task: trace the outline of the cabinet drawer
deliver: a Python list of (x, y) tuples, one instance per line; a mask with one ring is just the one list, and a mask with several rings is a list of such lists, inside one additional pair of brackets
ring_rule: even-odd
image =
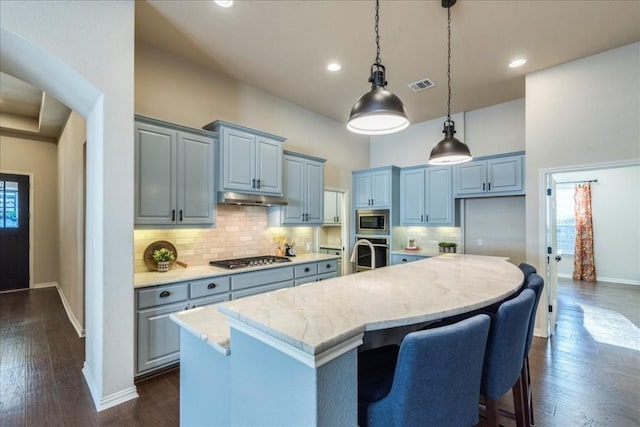
[(188, 296), (188, 291), (187, 282), (168, 286), (163, 286), (150, 289), (137, 290), (138, 300), (137, 308), (141, 309), (149, 307), (158, 306), (187, 300)]
[(293, 279), (293, 267), (287, 267), (285, 268), (279, 268), (263, 270), (247, 273), (242, 273), (231, 276), (231, 290), (235, 291), (261, 285), (279, 282), (289, 281)]
[(231, 299), (233, 300), (244, 297), (257, 294), (268, 292), (283, 288), (292, 287), (294, 282), (290, 279), (289, 281), (262, 286), (258, 286), (233, 292), (231, 294)]
[(227, 293), (205, 297), (190, 300), (190, 308), (200, 307), (221, 302), (230, 300), (228, 291)]
[(297, 266), (294, 268), (295, 272), (295, 278), (297, 279), (306, 277), (311, 276), (316, 276), (318, 272), (318, 267), (316, 263), (312, 263), (310, 264), (305, 264)]
[(337, 260), (329, 260), (327, 261), (319, 262), (318, 265), (318, 273), (319, 275), (331, 272), (336, 272), (337, 270)]
[(317, 278), (317, 281), (320, 281), (337, 277), (337, 273), (335, 270), (332, 272), (321, 274), (319, 274)]
[(230, 276), (221, 276), (219, 277), (215, 277), (193, 281), (190, 284), (190, 298), (197, 298), (210, 295), (213, 295), (225, 292), (229, 292), (230, 288)]
[(314, 276), (303, 277), (305, 278), (296, 279), (294, 282), (294, 286), (297, 286), (309, 283), (312, 283), (316, 281), (317, 280), (317, 276), (313, 275)]

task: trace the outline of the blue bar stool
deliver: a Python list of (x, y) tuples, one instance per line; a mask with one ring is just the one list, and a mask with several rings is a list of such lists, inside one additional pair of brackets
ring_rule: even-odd
[(479, 423), (478, 402), (483, 361), (490, 324), (489, 316), (481, 314), (457, 323), (443, 327), (413, 332), (406, 335), (400, 346), (388, 346), (360, 352), (358, 375), (359, 381), (359, 425), (372, 427), (413, 426), (466, 427)]
[(528, 353), (531, 351), (537, 309), (544, 286), (544, 281), (540, 275), (533, 273), (526, 279), (527, 289), (531, 289), (535, 294), (535, 299), (529, 322), (527, 337), (525, 344), (525, 348), (523, 364), (521, 372), (521, 381), (524, 389), (523, 393), (525, 408), (525, 425), (528, 427), (534, 424), (532, 392)]

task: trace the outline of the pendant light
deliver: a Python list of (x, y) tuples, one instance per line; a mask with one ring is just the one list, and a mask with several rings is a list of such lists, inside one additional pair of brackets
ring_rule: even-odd
[(432, 165), (447, 165), (458, 164), (470, 161), (472, 157), (468, 146), (461, 141), (454, 137), (455, 132), (455, 124), (450, 115), (451, 95), (451, 8), (456, 2), (456, 0), (442, 0), (442, 7), (447, 8), (448, 18), (448, 49), (447, 68), (448, 88), (447, 119), (444, 123), (444, 130), (445, 138), (441, 141), (432, 149), (428, 163)]
[(385, 89), (387, 82), (385, 77), (386, 71), (380, 60), (379, 27), (379, 0), (376, 0), (375, 28), (377, 52), (375, 61), (371, 67), (369, 80), (372, 84), (371, 90), (356, 101), (351, 111), (347, 126), (349, 130), (355, 133), (370, 135), (379, 135), (397, 132), (409, 126), (409, 121), (403, 103), (396, 95)]

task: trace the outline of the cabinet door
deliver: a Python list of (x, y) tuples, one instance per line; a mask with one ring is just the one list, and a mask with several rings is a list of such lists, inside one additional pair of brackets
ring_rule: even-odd
[(214, 195), (213, 164), (213, 140), (205, 136), (179, 132), (178, 137), (178, 191), (177, 224), (213, 224), (215, 211)]
[(179, 337), (180, 329), (178, 325), (168, 318), (170, 314), (187, 309), (187, 301), (154, 309), (140, 310), (137, 314), (137, 323), (138, 327), (137, 336), (137, 373), (171, 364), (179, 361), (179, 354), (180, 344)]
[(453, 225), (453, 201), (452, 186), (451, 167), (442, 167), (440, 168), (428, 168), (425, 170), (426, 176), (426, 214), (425, 221), (427, 225)]
[(280, 143), (261, 137), (257, 137), (256, 142), (256, 188), (258, 192), (267, 193), (282, 194), (282, 148)]
[(378, 171), (372, 173), (371, 186), (371, 195), (373, 202), (372, 207), (384, 207), (389, 208), (391, 203), (390, 196), (391, 190), (390, 186), (391, 182), (391, 171), (387, 170), (388, 171)]
[(305, 214), (305, 224), (323, 224), (323, 206), (324, 198), (323, 194), (324, 182), (324, 176), (323, 171), (324, 167), (322, 163), (311, 160), (306, 160), (305, 165), (305, 185), (304, 189), (306, 210)]
[(282, 207), (282, 224), (300, 223), (302, 222), (304, 210), (304, 204), (303, 194), (304, 188), (304, 160), (299, 157), (284, 155), (284, 169), (285, 195), (289, 204)]
[(255, 191), (255, 169), (256, 161), (255, 136), (248, 133), (233, 129), (222, 128), (221, 145), (221, 158), (223, 174), (222, 179), (222, 188), (231, 191), (238, 190)]
[(401, 184), (400, 203), (401, 225), (422, 224), (424, 222), (425, 204), (425, 174), (424, 169), (401, 171)]
[(339, 213), (337, 204), (338, 202), (338, 193), (331, 191), (324, 191), (324, 224), (334, 224), (339, 222)]
[(356, 175), (354, 179), (354, 183), (355, 189), (354, 188), (355, 208), (364, 208), (371, 207), (371, 186), (372, 182), (371, 178), (371, 174), (367, 173), (361, 173)]
[(486, 191), (486, 161), (482, 160), (455, 166), (456, 182), (455, 194), (458, 195), (478, 193), (482, 193)]
[(149, 124), (135, 123), (135, 213), (135, 224), (151, 224), (158, 225), (175, 223), (176, 214), (177, 186), (177, 170), (176, 166), (177, 148), (177, 132)]
[(519, 156), (505, 157), (487, 160), (487, 180), (488, 192), (492, 193), (509, 192), (519, 192), (523, 191), (523, 156)]

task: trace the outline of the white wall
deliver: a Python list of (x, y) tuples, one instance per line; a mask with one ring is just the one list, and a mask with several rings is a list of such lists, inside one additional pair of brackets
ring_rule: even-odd
[[(524, 98), (472, 111), (451, 115), (456, 125), (456, 137), (468, 145), (474, 157), (520, 151), (524, 150), (525, 123)], [(394, 165), (403, 167), (427, 164), (431, 149), (445, 136), (442, 134), (445, 117), (413, 124), (405, 130), (395, 134), (376, 136), (371, 136), (371, 167)]]
[[(594, 237), (594, 251), (597, 280), (603, 281), (636, 284), (640, 285), (640, 166), (554, 174), (554, 179), (558, 182), (584, 180), (598, 180), (591, 184)], [(558, 274), (567, 277), (572, 277), (574, 256), (565, 254), (558, 266)]]
[(30, 211), (32, 228), (31, 232), (33, 247), (31, 251), (32, 257), (30, 261), (32, 268), (31, 286), (35, 288), (39, 285), (56, 283), (58, 279), (58, 257), (57, 190), (57, 167), (56, 163), (57, 149), (55, 144), (34, 140), (4, 136), (0, 136), (0, 172), (32, 175), (31, 189), (33, 204)]
[(87, 119), (87, 183), (86, 318), (85, 365), (83, 369), (97, 408), (101, 410), (137, 396), (133, 382), (133, 243), (133, 197), (131, 189), (133, 180), (133, 108), (134, 2), (93, 1), (89, 2), (3, 2), (0, 18), (0, 69), (43, 89)]
[(71, 312), (70, 316), (79, 334), (84, 335), (84, 186), (84, 143), (86, 139), (86, 122), (78, 113), (72, 111), (58, 142), (58, 155), (57, 159), (58, 169), (58, 229), (59, 239), (58, 252), (63, 255), (59, 257), (59, 274), (58, 283)]
[[(640, 159), (640, 42), (626, 46), (527, 75), (526, 82), (526, 226), (527, 262), (536, 266), (546, 276), (546, 267), (543, 263), (543, 249), (541, 245), (542, 227), (541, 213), (543, 196), (541, 186), (542, 172), (546, 169)], [(546, 316), (541, 316), (539, 311), (537, 329), (546, 331)]]

